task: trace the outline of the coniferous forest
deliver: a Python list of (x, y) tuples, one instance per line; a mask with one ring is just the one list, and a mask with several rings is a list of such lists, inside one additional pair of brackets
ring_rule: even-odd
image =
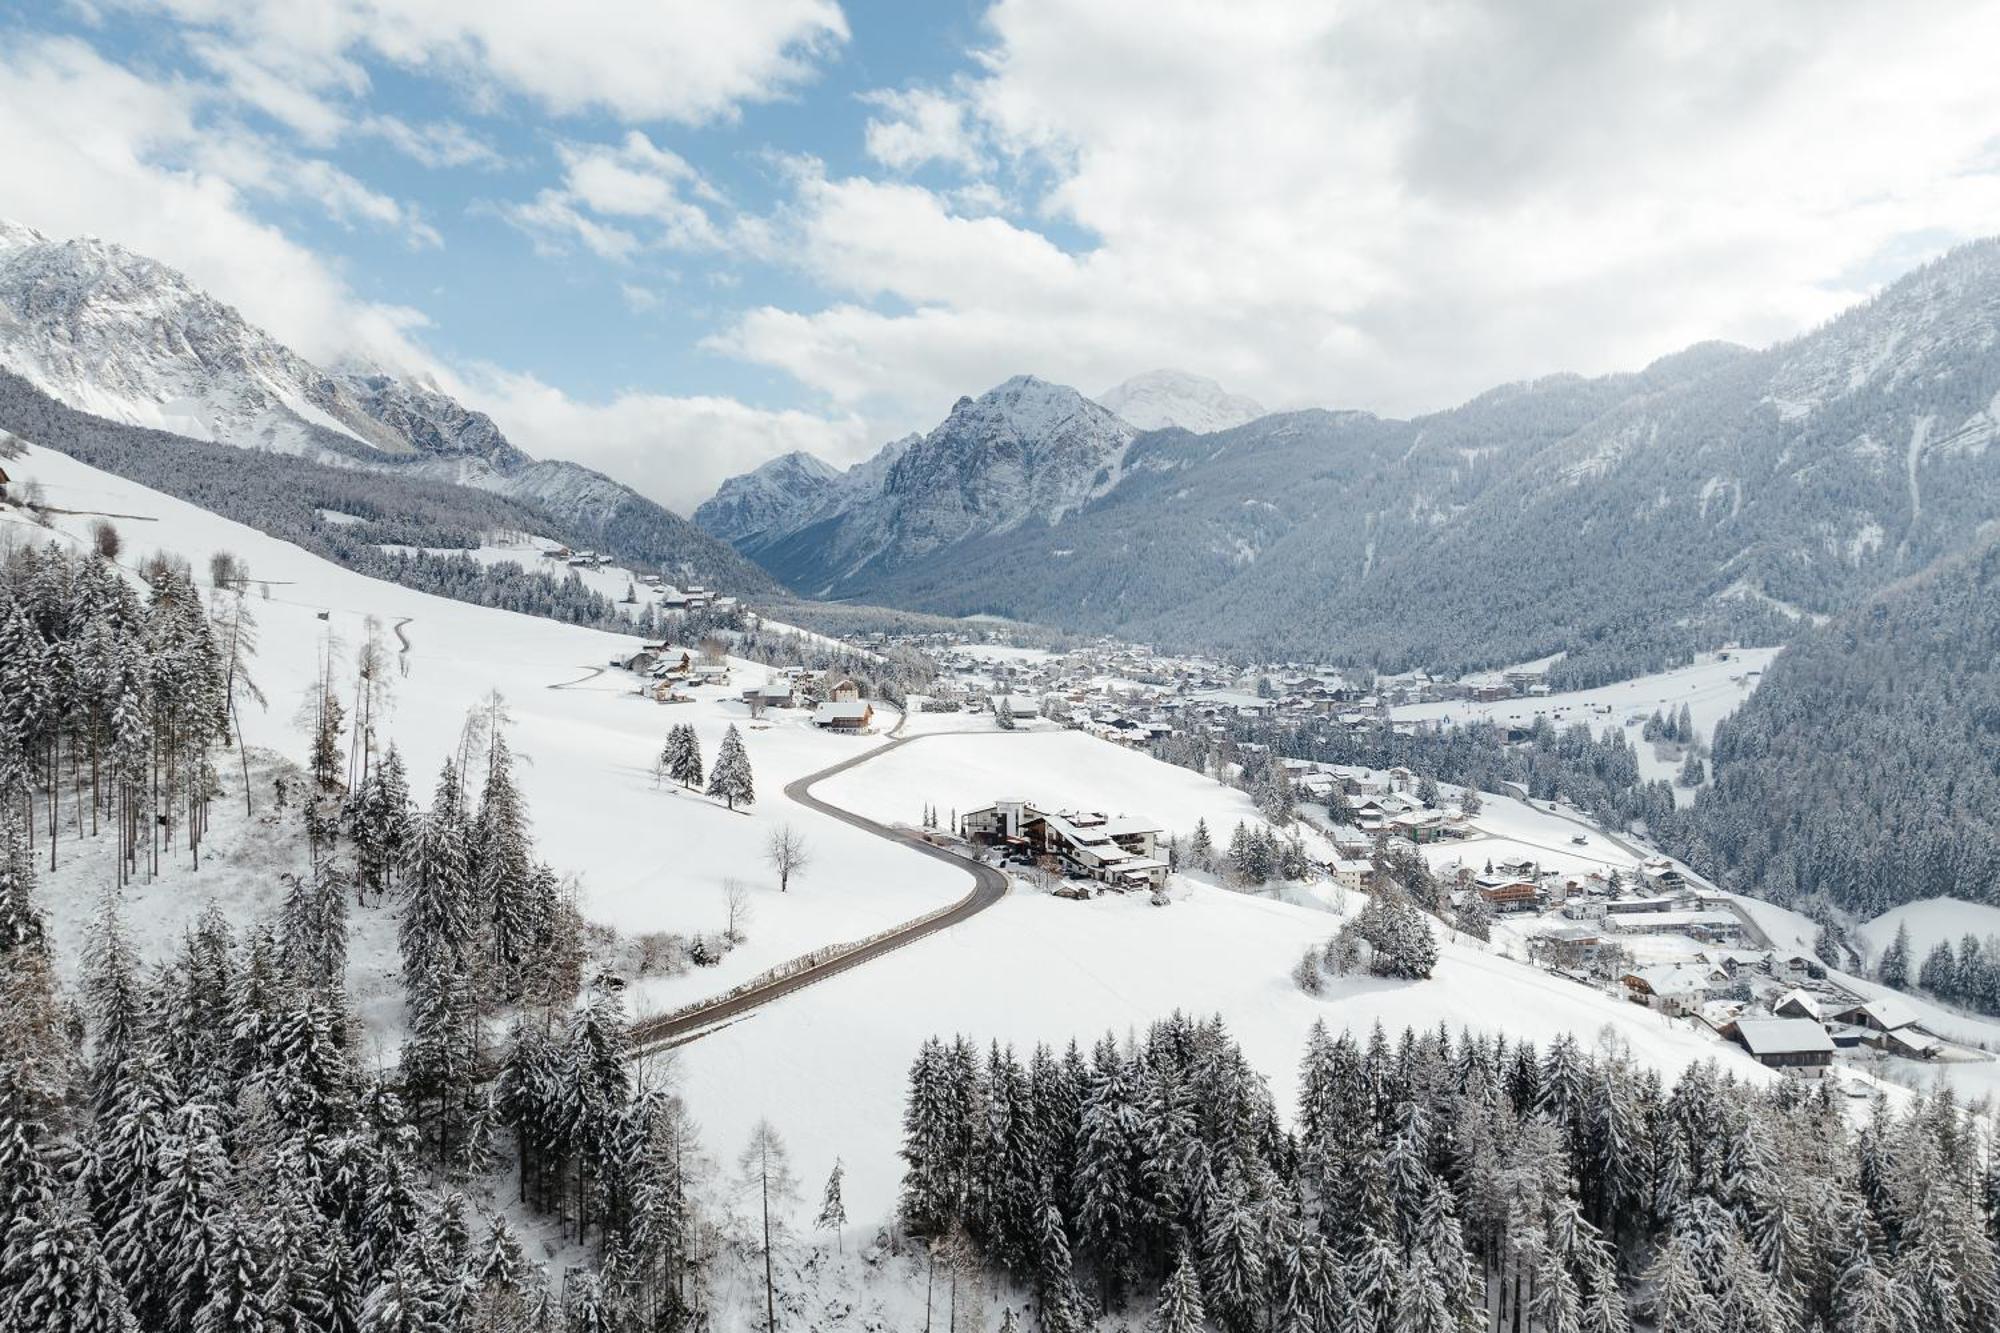
[(1637, 1327), (1685, 1333), (1973, 1333), (2000, 1321), (2000, 1165), (1990, 1152), (1990, 1125), (1942, 1093), (1897, 1114), (1878, 1104), (1856, 1129), (1832, 1082), (1749, 1085), (1702, 1063), (1669, 1085), (1616, 1050), (1587, 1051), (1566, 1036), (1548, 1046), (1440, 1031), (1335, 1035), (1317, 1024), (1307, 1036), (1291, 1127), (1220, 1021), (1175, 1015), (1134, 1038), (1017, 1053), (960, 1038), (925, 1042), (910, 1068), (904, 1122), (902, 1222), (946, 1259), (971, 1251), (1029, 1292), (1044, 1330), (1083, 1330), (1102, 1314), (1135, 1314), (1161, 1333), (1191, 1333), (1210, 1326), (1236, 1333), (1441, 1333), (1489, 1329), (1616, 1333)]
[[(120, 897), (124, 879), (148, 879), (175, 856), (194, 868), (227, 760), (236, 691), (253, 692), (254, 614), (227, 580), (206, 606), (185, 566), (166, 555), (142, 562), (143, 594), (100, 553), (72, 554), (56, 546), (12, 550), (0, 570), (5, 795), (0, 820), (0, 1327), (51, 1333), (309, 1330), (344, 1333), (685, 1328), (701, 1317), (703, 1227), (688, 1182), (704, 1163), (689, 1115), (644, 1063), (630, 1060), (621, 981), (587, 973), (582, 921), (559, 875), (535, 859), (528, 810), (514, 783), (502, 699), (475, 708), (426, 809), (412, 803), (401, 755), (380, 724), (376, 653), (357, 652), (352, 695), (326, 673), (309, 692), (311, 746), (300, 778), (277, 786), (275, 819), (302, 823), (310, 864), (271, 887), (283, 905), (271, 919), (243, 924), (211, 904), (159, 965), (142, 967)], [(354, 914), (395, 904), (408, 1034), (395, 1061), (371, 1071), (346, 985)], [(74, 988), (60, 986), (37, 885), (46, 868), (98, 838), (114, 846), (119, 879), (104, 887)], [(583, 1258), (554, 1277), (526, 1256), (516, 1228), (523, 1217), (551, 1226)], [(473, 1209), (467, 1182), (511, 1180), (517, 1207)]]

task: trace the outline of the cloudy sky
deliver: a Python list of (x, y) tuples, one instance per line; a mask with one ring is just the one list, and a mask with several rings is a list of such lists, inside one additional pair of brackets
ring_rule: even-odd
[(725, 476), (794, 447), (846, 463), (1012, 374), (1028, 371), (1093, 392), (1162, 365), (1204, 373), (1273, 407), (1330, 405), (1402, 414), (1450, 405), (1497, 382), (1554, 371), (1627, 369), (1705, 337), (1760, 344), (1806, 329), (1951, 243), (2000, 230), (2000, 101), (1991, 94), (2000, 5), (1903, 8), (1870, 3), (1294, 2), (1180, 0), (931, 0), (927, 4), (784, 0), (59, 0), (0, 10), (0, 213), (59, 236), (98, 233), (174, 264), (312, 358), (358, 356), (438, 378), (534, 452), (592, 463), (685, 511)]

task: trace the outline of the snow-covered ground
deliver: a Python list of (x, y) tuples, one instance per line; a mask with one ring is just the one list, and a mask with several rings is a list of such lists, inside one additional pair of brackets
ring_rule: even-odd
[[(118, 520), (129, 566), (156, 549), (180, 553), (204, 576), (211, 551), (227, 549), (247, 562), (254, 580), (270, 581), (271, 597), (250, 596), (262, 639), (253, 674), (272, 698), (268, 710), (248, 709), (242, 721), (250, 743), (302, 760), (307, 740), (293, 713), (327, 634), (350, 654), (374, 616), (392, 653), (400, 620), (411, 644), (383, 733), (402, 747), (418, 799), (427, 803), (439, 765), (456, 748), (465, 712), (492, 689), (503, 693), (514, 721), (510, 734), (543, 859), (578, 878), (586, 915), (624, 931), (720, 932), (725, 923), (724, 882), (739, 879), (752, 895), (748, 940), (717, 967), (635, 986), (634, 1007), (669, 1007), (715, 992), (819, 945), (865, 936), (963, 895), (967, 877), (943, 864), (797, 806), (781, 795), (784, 783), (883, 742), (880, 737), (840, 737), (812, 729), (803, 710), (774, 710), (754, 724), (735, 695), (764, 678), (764, 667), (740, 662), (730, 686), (693, 688), (696, 703), (662, 706), (638, 695), (636, 679), (605, 664), (637, 647), (636, 639), (452, 601), (363, 577), (271, 537), (50, 451), (34, 448), (8, 467), (19, 481), (42, 480), (66, 508), (145, 516)], [(710, 760), (729, 724), (742, 726), (760, 798), (748, 813), (654, 784), (650, 768), (671, 723), (692, 722)], [(781, 898), (763, 854), (770, 831), (785, 822), (804, 834), (812, 862)], [(29, 540), (87, 541), (92, 514), (56, 515), (54, 532), (21, 526)], [(895, 725), (896, 714), (878, 708), (879, 730)]]
[[(837, 1155), (846, 1162), (849, 1212), (859, 1220), (891, 1210), (899, 1177), (898, 1143), (907, 1068), (924, 1036), (941, 1032), (1030, 1046), (1137, 1031), (1174, 1010), (1222, 1014), (1287, 1115), (1296, 1101), (1296, 1069), (1311, 1022), (1322, 1018), (1335, 1029), (1469, 1027), (1545, 1042), (1565, 1031), (1592, 1045), (1606, 1028), (1641, 1061), (1672, 1077), (1692, 1061), (1715, 1056), (1748, 1078), (1765, 1074), (1738, 1051), (1658, 1014), (1546, 973), (1447, 941), (1436, 974), (1430, 981), (1333, 980), (1325, 997), (1308, 997), (1287, 975), (1305, 947), (1325, 941), (1338, 923), (1327, 911), (1185, 883), (1170, 907), (1153, 907), (1143, 894), (1071, 902), (1024, 889), (960, 926), (772, 1006), (677, 1051), (680, 1075), (717, 1148), (733, 1153), (755, 1118), (768, 1115), (790, 1143), (804, 1179), (822, 1179)], [(929, 741), (896, 755), (922, 753)]]
[[(1045, 808), (1091, 810), (1154, 820), (1165, 835), (1191, 835), (1197, 822), (1205, 819), (1217, 846), (1225, 846), (1236, 823), (1264, 823), (1249, 796), (1191, 771), (1155, 760), (1147, 755), (1045, 722), (1003, 733), (986, 716), (980, 731), (930, 736), (822, 783), (815, 792), (823, 799), (883, 822), (917, 823), (927, 802), (945, 816), (978, 808), (1000, 799), (1021, 799)], [(1309, 848), (1324, 859), (1333, 851), (1308, 829)], [(929, 718), (966, 720), (965, 714), (932, 714)]]
[(1544, 715), (1559, 728), (1583, 721), (1597, 734), (1608, 725), (1618, 725), (1638, 752), (1642, 778), (1672, 780), (1679, 763), (1658, 753), (1641, 736), (1644, 720), (1655, 711), (1674, 713), (1687, 704), (1698, 736), (1705, 741), (1712, 737), (1715, 724), (1735, 712), (1782, 649), (1764, 647), (1729, 650), (1726, 661), (1717, 653), (1702, 654), (1689, 666), (1589, 690), (1485, 702), (1458, 700), (1400, 706), (1392, 710), (1394, 720), (1484, 721), (1527, 724)]
[[(263, 639), (256, 670), (273, 704), (243, 719), (250, 743), (296, 758), (306, 745), (292, 711), (327, 633), (351, 649), (374, 616), (393, 651), (399, 621), (411, 644), (386, 730), (403, 746), (420, 796), (457, 738), (467, 708), (496, 688), (508, 698), (513, 743), (544, 858), (579, 876), (586, 913), (626, 931), (715, 931), (724, 923), (723, 881), (738, 877), (754, 895), (748, 942), (718, 968), (638, 985), (636, 1007), (664, 1008), (715, 991), (817, 945), (868, 934), (961, 896), (968, 881), (954, 868), (792, 805), (781, 785), (884, 741), (819, 734), (799, 712), (775, 712), (752, 724), (734, 694), (763, 670), (744, 664), (731, 686), (696, 689), (697, 703), (661, 707), (639, 696), (633, 679), (603, 665), (634, 639), (458, 603), (370, 580), (243, 527), (46, 451), (32, 450), (8, 470), (61, 488), (64, 505), (150, 518), (119, 520), (130, 563), (157, 548), (181, 553), (203, 572), (211, 551), (229, 549), (272, 586), (270, 600), (252, 596)], [(891, 1210), (905, 1072), (920, 1040), (936, 1031), (1028, 1044), (1135, 1030), (1176, 1009), (1222, 1013), (1288, 1110), (1305, 1031), (1316, 1017), (1336, 1027), (1473, 1026), (1545, 1043), (1560, 1032), (1617, 1043), (1670, 1077), (1692, 1060), (1715, 1056), (1747, 1077), (1769, 1077), (1732, 1047), (1638, 1007), (1462, 943), (1446, 940), (1435, 978), (1415, 983), (1349, 978), (1310, 998), (1288, 980), (1293, 962), (1337, 925), (1326, 905), (1294, 904), (1182, 881), (1167, 908), (1134, 894), (1073, 903), (1024, 889), (961, 925), (786, 998), (681, 1049), (672, 1057), (714, 1155), (732, 1159), (756, 1116), (767, 1113), (790, 1141), (809, 1189), (843, 1156), (857, 1233)], [(1003, 736), (986, 716), (941, 714), (928, 718), (924, 738), (821, 784), (820, 797), (885, 821), (916, 822), (925, 806), (966, 809), (1002, 796), (1147, 816), (1176, 833), (1205, 818), (1218, 840), (1256, 813), (1245, 795), (1121, 747), (1036, 722)], [(761, 799), (748, 814), (654, 786), (649, 768), (668, 724), (692, 721), (710, 758), (727, 724), (743, 725)], [(1550, 866), (1614, 856), (1611, 845), (1573, 846), (1573, 822), (1495, 797), (1477, 822), (1499, 840), (1536, 849)], [(782, 821), (804, 832), (814, 862), (782, 897), (761, 857), (765, 837)], [(262, 874), (256, 847), (217, 836), (214, 885), (236, 850), (239, 880)], [(85, 541), (91, 515), (59, 517), (66, 539)], [(196, 895), (189, 873), (171, 891)], [(256, 906), (219, 893), (231, 910)]]
[(1909, 930), (1910, 964), (1913, 971), (1939, 941), (1949, 942), (1955, 951), (1968, 933), (1982, 941), (2000, 934), (2000, 908), (1951, 898), (1933, 898), (1903, 905), (1861, 926), (1855, 933), (1865, 945), (1871, 961), (1876, 960), (1893, 942), (1900, 927)]

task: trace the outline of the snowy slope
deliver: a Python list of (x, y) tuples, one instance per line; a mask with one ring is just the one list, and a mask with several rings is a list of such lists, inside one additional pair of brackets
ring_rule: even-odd
[(1860, 927), (1856, 933), (1865, 943), (1871, 959), (1877, 959), (1893, 943), (1899, 928), (1908, 927), (1912, 972), (1937, 942), (1949, 942), (1955, 950), (1967, 933), (1983, 941), (2000, 934), (2000, 907), (1973, 903), (1950, 898), (1934, 898), (1902, 905)]
[[(261, 649), (253, 672), (272, 702), (242, 719), (249, 742), (298, 759), (306, 740), (292, 716), (325, 633), (351, 653), (372, 615), (393, 651), (398, 621), (412, 644), (386, 729), (406, 755), (416, 793), (425, 801), (468, 707), (492, 689), (502, 692), (516, 721), (511, 743), (526, 759), (520, 774), (544, 859), (578, 878), (586, 914), (624, 931), (716, 932), (724, 926), (723, 881), (740, 878), (754, 896), (748, 942), (717, 967), (664, 982), (646, 998), (665, 1007), (719, 989), (819, 945), (869, 934), (962, 895), (967, 879), (950, 868), (793, 805), (782, 797), (782, 784), (880, 742), (819, 734), (799, 711), (776, 712), (754, 725), (734, 694), (763, 679), (763, 667), (744, 663), (732, 686), (697, 690), (698, 703), (665, 707), (637, 697), (633, 678), (604, 664), (635, 649), (638, 640), (434, 597), (357, 575), (286, 544), (56, 453), (32, 447), (7, 467), (16, 480), (41, 482), (52, 505), (144, 517), (119, 520), (129, 565), (155, 550), (178, 552), (204, 571), (211, 551), (224, 548), (245, 559), (255, 579), (271, 581), (271, 596), (250, 603), (261, 625)], [(669, 724), (692, 721), (710, 758), (729, 723), (741, 724), (762, 798), (750, 813), (732, 813), (698, 796), (654, 788), (649, 770)], [(803, 832), (817, 861), (781, 900), (761, 855), (769, 831), (783, 821)], [(94, 517), (88, 512), (57, 517), (57, 536), (83, 542)], [(41, 540), (47, 537), (4, 510), (0, 530)]]
[[(1713, 738), (1715, 725), (1733, 713), (1750, 694), (1781, 650), (1773, 646), (1731, 650), (1725, 659), (1715, 653), (1700, 653), (1690, 665), (1588, 690), (1489, 701), (1457, 700), (1399, 706), (1391, 711), (1396, 720), (1460, 722), (1475, 720), (1528, 725), (1543, 715), (1559, 728), (1583, 721), (1597, 734), (1609, 726), (1619, 727), (1638, 754), (1642, 780), (1673, 780), (1679, 763), (1642, 739), (1644, 719), (1656, 711), (1670, 715), (1686, 704), (1699, 738), (1705, 742)], [(1677, 789), (1677, 799), (1692, 799), (1692, 792)]]
[(925, 1035), (956, 1032), (1024, 1047), (1135, 1031), (1175, 1010), (1223, 1014), (1254, 1068), (1269, 1077), (1280, 1108), (1288, 1114), (1296, 1099), (1295, 1070), (1312, 1021), (1365, 1030), (1379, 1020), (1388, 1029), (1467, 1026), (1545, 1042), (1565, 1031), (1592, 1045), (1606, 1029), (1640, 1061), (1671, 1077), (1693, 1060), (1716, 1057), (1747, 1078), (1764, 1076), (1745, 1056), (1649, 1011), (1507, 960), (1446, 941), (1435, 978), (1412, 984), (1363, 978), (1333, 982), (1326, 997), (1307, 997), (1286, 976), (1304, 948), (1324, 941), (1338, 923), (1325, 911), (1196, 886), (1164, 909), (1137, 895), (1073, 902), (1023, 891), (941, 936), (814, 988), (805, 1002), (782, 1003), (679, 1050), (681, 1076), (716, 1152), (733, 1155), (754, 1119), (768, 1115), (785, 1136), (803, 1179), (821, 1180), (837, 1155), (847, 1166), (847, 1203), (855, 1219), (884, 1217), (894, 1206), (902, 1101), (908, 1064)]
[(1241, 425), (1266, 414), (1264, 408), (1250, 397), (1230, 393), (1214, 380), (1187, 372), (1163, 369), (1139, 374), (1097, 396), (1096, 401), (1142, 431), (1178, 427), (1196, 433), (1207, 433)]

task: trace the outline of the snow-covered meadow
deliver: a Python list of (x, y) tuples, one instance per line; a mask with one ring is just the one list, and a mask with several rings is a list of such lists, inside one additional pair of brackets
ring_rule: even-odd
[(1394, 720), (1530, 724), (1541, 715), (1560, 728), (1582, 721), (1598, 734), (1608, 725), (1618, 726), (1638, 752), (1642, 779), (1673, 780), (1679, 764), (1656, 754), (1653, 745), (1642, 740), (1643, 721), (1655, 711), (1670, 715), (1687, 705), (1697, 735), (1705, 742), (1711, 738), (1716, 724), (1733, 713), (1750, 694), (1781, 648), (1757, 647), (1701, 654), (1688, 666), (1588, 690), (1489, 701), (1457, 700), (1399, 706), (1392, 710)]
[[(9, 470), (43, 485), (52, 504), (82, 512), (55, 516), (52, 532), (7, 518), (22, 539), (86, 542), (97, 512), (118, 514), (128, 567), (158, 549), (185, 556), (204, 581), (210, 553), (226, 549), (248, 563), (261, 644), (252, 671), (270, 697), (269, 709), (246, 711), (242, 725), (250, 743), (302, 761), (307, 731), (294, 714), (327, 636), (349, 657), (374, 619), (392, 654), (399, 622), (410, 644), (382, 733), (401, 746), (418, 800), (427, 802), (438, 767), (456, 749), (466, 711), (493, 690), (501, 693), (514, 720), (510, 735), (542, 858), (578, 880), (585, 914), (623, 932), (717, 933), (726, 923), (724, 884), (740, 880), (752, 899), (746, 942), (717, 967), (635, 986), (635, 1008), (668, 1008), (719, 990), (820, 945), (867, 935), (962, 895), (967, 880), (949, 867), (797, 806), (781, 795), (784, 783), (881, 743), (881, 737), (840, 737), (812, 729), (804, 710), (773, 710), (754, 723), (735, 695), (765, 678), (762, 666), (740, 662), (729, 687), (693, 687), (694, 703), (661, 706), (638, 694), (638, 680), (607, 663), (636, 649), (637, 639), (453, 601), (364, 577), (242, 525), (49, 451), (31, 447)], [(651, 769), (669, 725), (692, 722), (710, 760), (729, 724), (742, 727), (760, 798), (747, 813), (654, 782)], [(782, 897), (762, 854), (769, 833), (785, 822), (803, 833), (813, 862)], [(897, 721), (890, 710), (877, 730)]]

